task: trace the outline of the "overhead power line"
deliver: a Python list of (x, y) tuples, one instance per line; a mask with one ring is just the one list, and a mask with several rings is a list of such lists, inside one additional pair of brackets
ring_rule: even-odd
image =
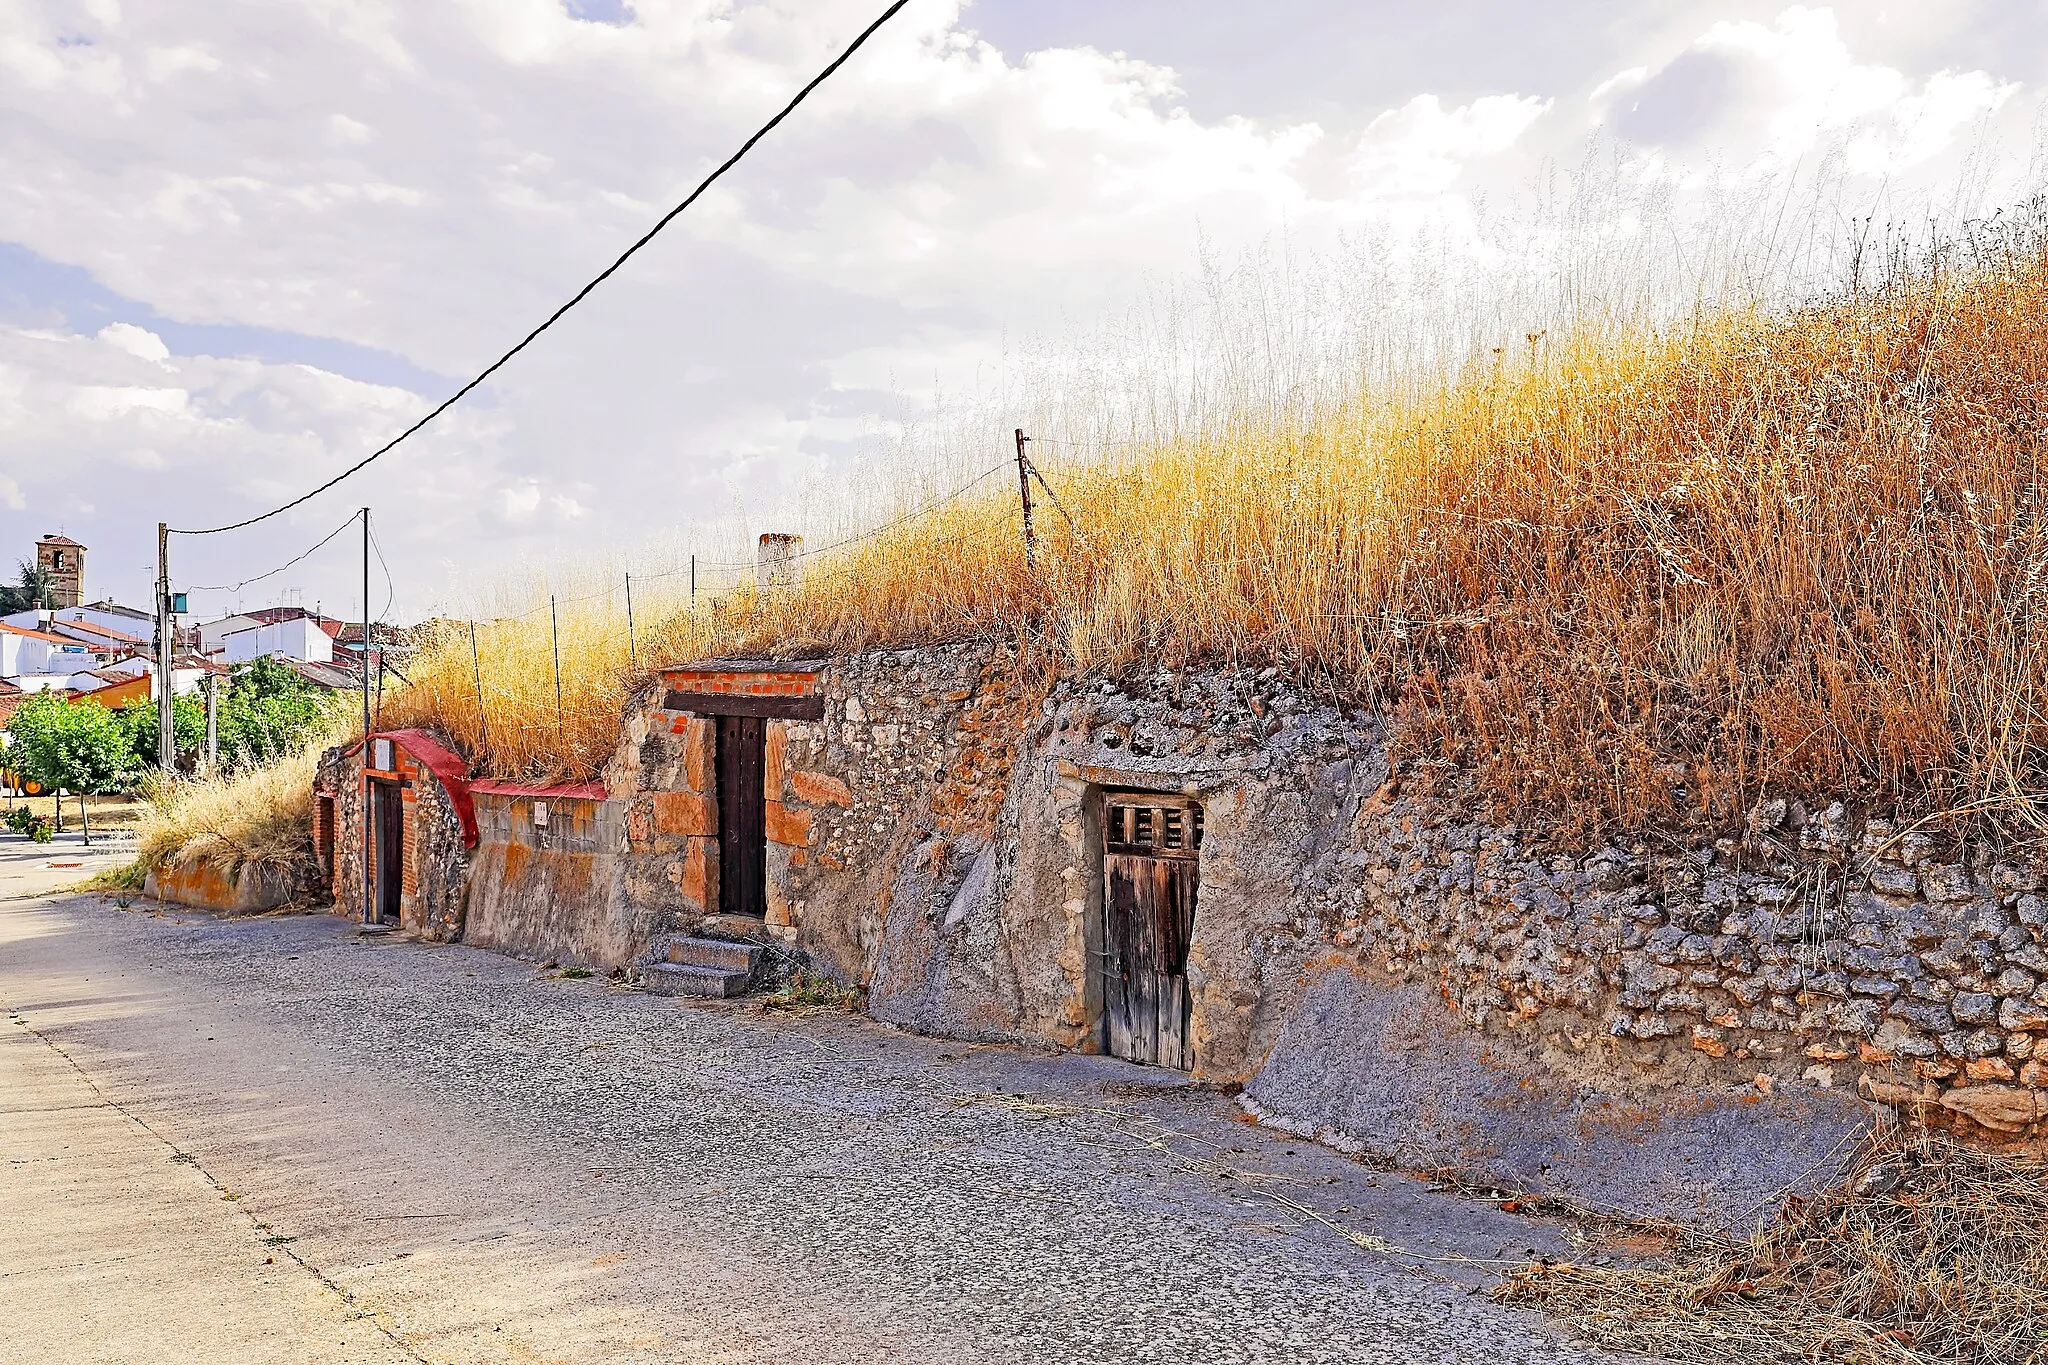
[(308, 549), (282, 565), (232, 585), (197, 586), (186, 589), (187, 592), (238, 592), (249, 585), (277, 575), (301, 563), (359, 520), (361, 513), (355, 513)]
[(259, 515), (212, 528), (194, 529), (170, 528), (170, 534), (195, 536), (215, 534), (248, 527), (287, 511), (340, 484), (431, 423), (503, 367), (603, 283), (689, 207), (860, 49), (878, 30), (904, 8), (909, 0), (896, 0), (845, 49), (727, 159), (700, 182), (692, 192), (537, 327), (438, 406), (368, 456), (303, 495)]

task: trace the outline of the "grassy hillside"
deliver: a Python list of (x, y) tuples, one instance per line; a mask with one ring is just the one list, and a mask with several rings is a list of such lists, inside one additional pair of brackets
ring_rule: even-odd
[[(1272, 660), (1337, 694), (1388, 710), (1405, 754), (1459, 764), (1504, 808), (1546, 813), (1572, 831), (1726, 824), (1763, 793), (1852, 798), (1883, 807), (1966, 813), (2026, 834), (2039, 829), (2045, 663), (2035, 635), (2048, 552), (2037, 466), (2048, 421), (2048, 233), (2032, 221), (1893, 263), (1885, 280), (1794, 311), (1717, 313), (1655, 328), (1583, 326), (1480, 356), (1440, 380), (1393, 395), (1363, 391), (1307, 417), (1080, 464), (1039, 452), (1068, 515), (1042, 507), (1039, 565), (1026, 569), (1011, 486), (1004, 482), (811, 564), (801, 590), (764, 601), (743, 592), (696, 616), (641, 604), (640, 665), (745, 649), (829, 650), (1023, 632), (1050, 642), (1072, 670), (1118, 669), (1139, 658)], [(619, 705), (633, 685), (620, 613), (584, 605), (567, 617), (560, 719), (545, 614), (482, 629), (475, 669), (466, 635), (422, 661), (388, 717), (438, 726), (492, 772), (533, 778), (586, 776), (612, 748)]]

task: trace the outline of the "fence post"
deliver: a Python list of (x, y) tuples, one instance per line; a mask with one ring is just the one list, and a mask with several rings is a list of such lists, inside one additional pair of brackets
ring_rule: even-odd
[(1025, 450), (1029, 438), (1021, 427), (1015, 430), (1016, 456), (1022, 509), (1023, 531), (1027, 567), (1035, 567), (1035, 538), (1032, 502), (1029, 478), (1029, 465)]
[(560, 665), (558, 618), (555, 594), (550, 594), (551, 635), (554, 661), (554, 676), (558, 707), (558, 732), (565, 727)]
[(625, 598), (629, 640), (629, 664), (632, 671), (637, 673), (637, 648), (635, 640), (633, 604), (631, 586), (631, 576), (629, 571), (625, 576)]
[(488, 732), (488, 722), (483, 690), (481, 685), (480, 662), (474, 621), (469, 621), (468, 627), (472, 653), (473, 675), (479, 710), (479, 719), (483, 757), (488, 758), (490, 746)]

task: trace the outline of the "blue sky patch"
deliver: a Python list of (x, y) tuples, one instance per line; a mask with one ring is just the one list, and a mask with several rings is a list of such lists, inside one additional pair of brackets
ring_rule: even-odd
[(124, 297), (103, 286), (85, 269), (49, 261), (23, 246), (0, 241), (0, 321), (25, 326), (62, 329), (82, 335), (93, 335), (110, 323), (123, 322), (145, 328), (161, 337), (173, 354), (244, 358), (275, 364), (305, 364), (358, 381), (399, 388), (438, 398), (456, 382), (389, 351), (339, 340), (247, 325), (186, 323), (163, 317), (148, 305)]

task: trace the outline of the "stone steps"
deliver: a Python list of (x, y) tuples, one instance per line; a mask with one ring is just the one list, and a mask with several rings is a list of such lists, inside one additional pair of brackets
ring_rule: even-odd
[(670, 938), (662, 955), (667, 962), (751, 973), (758, 965), (764, 949), (756, 944), (719, 939), (675, 935)]
[(690, 965), (657, 962), (642, 969), (642, 983), (648, 993), (666, 996), (687, 996), (711, 998), (729, 998), (744, 994), (751, 983), (751, 973)]
[(764, 949), (757, 945), (733, 941), (678, 935), (671, 937), (661, 952), (661, 959), (647, 966), (641, 974), (646, 991), (658, 995), (728, 998), (744, 994), (750, 987)]

